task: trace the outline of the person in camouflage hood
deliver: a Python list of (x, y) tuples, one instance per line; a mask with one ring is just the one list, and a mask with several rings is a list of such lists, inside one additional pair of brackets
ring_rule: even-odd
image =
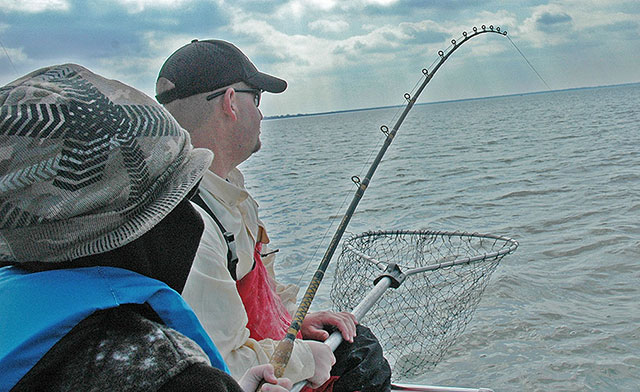
[(191, 266), (204, 224), (188, 199), (213, 157), (209, 151), (191, 148), (189, 136), (164, 109), (142, 93), (117, 81), (105, 79), (80, 66), (67, 63), (38, 70), (0, 88), (0, 310), (0, 390), (31, 391), (104, 390), (187, 391), (254, 391), (260, 378), (267, 380), (264, 390), (284, 391), (292, 385), (287, 379), (276, 380), (269, 365), (250, 369), (238, 385), (229, 375), (227, 367), (190, 307), (179, 296)]

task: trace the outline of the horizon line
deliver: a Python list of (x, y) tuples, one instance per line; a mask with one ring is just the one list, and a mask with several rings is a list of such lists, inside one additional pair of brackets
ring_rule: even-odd
[[(447, 103), (469, 101), (516, 96), (543, 94), (546, 93), (567, 91), (604, 88), (629, 85), (640, 84), (640, 82), (630, 82), (626, 83), (593, 86), (577, 87), (553, 90), (544, 90), (522, 93), (515, 93), (499, 95), (470, 98), (465, 98), (418, 103), (414, 105), (425, 105)], [(321, 112), (307, 113), (289, 114), (269, 116), (265, 116), (262, 120), (268, 120), (315, 116), (346, 113), (353, 112), (365, 111), (403, 107), (406, 105), (402, 104), (400, 105), (393, 105), (362, 108), (349, 109)]]

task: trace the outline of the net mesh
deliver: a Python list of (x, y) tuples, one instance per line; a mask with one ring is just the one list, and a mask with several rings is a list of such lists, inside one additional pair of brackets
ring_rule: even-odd
[[(436, 366), (469, 322), (490, 277), (501, 259), (517, 247), (517, 242), (508, 238), (479, 234), (425, 231), (395, 231), (391, 232), (369, 232), (346, 239), (337, 263), (335, 276), (330, 295), (336, 311), (351, 311), (370, 292), (374, 285), (373, 281), (391, 263), (396, 263), (407, 277), (398, 289), (388, 289), (360, 321), (374, 332), (379, 339), (393, 371), (393, 380), (412, 378)], [(415, 269), (431, 268), (427, 272)]]

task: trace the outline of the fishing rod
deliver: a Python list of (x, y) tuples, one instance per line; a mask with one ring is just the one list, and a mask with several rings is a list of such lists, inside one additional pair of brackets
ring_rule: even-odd
[(452, 45), (446, 53), (440, 49), (438, 53), (440, 59), (430, 72), (425, 68), (421, 70), (425, 78), (413, 96), (405, 92), (404, 97), (407, 101), (406, 106), (390, 132), (384, 124), (380, 129), (386, 135), (386, 139), (362, 181), (356, 176), (352, 177), (352, 181), (357, 185), (357, 189), (319, 265), (310, 282), (283, 340), (278, 344), (270, 361), (274, 367), (276, 376), (281, 378), (290, 358), (296, 336), (299, 332), (327, 268), (350, 221), (379, 164), (408, 113), (412, 109), (421, 93), (445, 61), (463, 44), (472, 38), (484, 33), (496, 33), (506, 37), (507, 33), (498, 27), (482, 25), (480, 29), (474, 26), (471, 33), (463, 32), (461, 40), (451, 40)]

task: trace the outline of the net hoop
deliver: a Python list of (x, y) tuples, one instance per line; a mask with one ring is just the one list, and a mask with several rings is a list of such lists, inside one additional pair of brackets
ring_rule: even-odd
[[(362, 252), (354, 243), (359, 238), (393, 235), (400, 236), (407, 236), (414, 235), (436, 237), (455, 237), (473, 239), (471, 238), (501, 241), (505, 244), (497, 251), (486, 253), (479, 253), (473, 256), (464, 257), (451, 261), (444, 261), (440, 263), (419, 267), (411, 273), (424, 272), (453, 265), (468, 263), (478, 261), (484, 259), (503, 256), (516, 250), (518, 246), (518, 242), (511, 238), (497, 235), (451, 231), (438, 231), (422, 230), (416, 231), (400, 230), (394, 231), (384, 231), (366, 232), (356, 236), (352, 237), (343, 244), (343, 247), (363, 258), (379, 266), (384, 265), (381, 270), (385, 269), (387, 265), (391, 263), (378, 260)], [(407, 268), (407, 266), (399, 262), (394, 261), (398, 266)]]
[(379, 300), (359, 321), (371, 329), (380, 341), (386, 357), (393, 369), (393, 381), (410, 380), (435, 367), (455, 342), (470, 321), (490, 277), (503, 257), (517, 249), (518, 242), (510, 238), (498, 235), (460, 232), (423, 230), (415, 231), (398, 230), (368, 232), (353, 236), (344, 241), (341, 253), (336, 264), (335, 276), (330, 295), (336, 311), (352, 311), (373, 288), (375, 281), (390, 264), (397, 264), (402, 272), (402, 282), (398, 288), (386, 290)]

